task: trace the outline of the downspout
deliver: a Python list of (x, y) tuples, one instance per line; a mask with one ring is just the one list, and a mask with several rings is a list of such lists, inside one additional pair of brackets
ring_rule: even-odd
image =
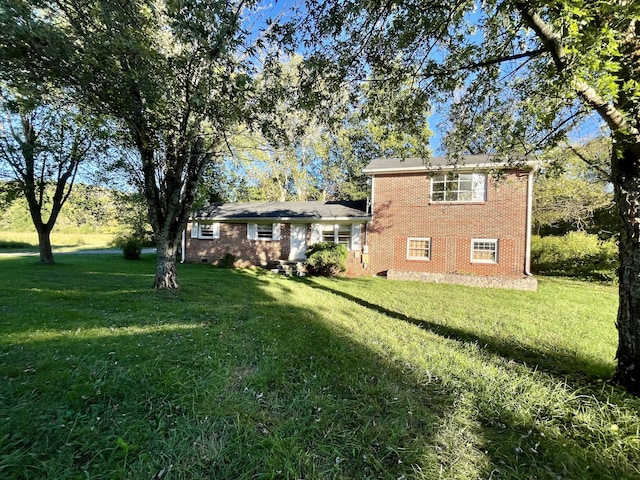
[(183, 229), (181, 236), (181, 259), (180, 263), (183, 264), (185, 261), (185, 247), (186, 235), (185, 237), (186, 226), (185, 229)]
[(368, 205), (369, 209), (368, 207), (369, 212), (366, 213), (371, 213), (371, 221), (373, 221), (373, 215), (375, 198), (374, 187), (374, 181), (375, 177), (373, 174), (371, 177), (371, 189), (370, 204)]
[(368, 225), (373, 224), (374, 218), (375, 192), (375, 175), (372, 175), (370, 179), (371, 181), (371, 193), (370, 198), (369, 205), (367, 205), (367, 213), (371, 215), (371, 219), (367, 223), (365, 228), (366, 234), (365, 241), (364, 245), (368, 248)]
[(526, 226), (525, 260), (525, 265), (524, 274), (527, 276), (532, 276), (531, 269), (531, 240), (533, 199), (533, 180), (535, 168), (529, 172), (527, 183), (527, 203)]

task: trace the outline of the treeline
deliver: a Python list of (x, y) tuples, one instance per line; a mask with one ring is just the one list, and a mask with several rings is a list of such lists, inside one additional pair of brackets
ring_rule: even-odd
[[(79, 183), (74, 187), (57, 220), (55, 230), (61, 233), (107, 233), (120, 234), (144, 232), (148, 231), (149, 227), (146, 221), (145, 204), (140, 194), (134, 193), (127, 193), (112, 189)], [(30, 214), (28, 204), (24, 197), (20, 196), (9, 200), (5, 197), (3, 202), (3, 207), (0, 211), (0, 231), (29, 232), (35, 230)], [(43, 209), (46, 215), (51, 209), (51, 199), (45, 199)]]
[(611, 146), (609, 140), (597, 139), (577, 148), (555, 149), (548, 154), (546, 161), (536, 180), (534, 191), (533, 225), (534, 235), (532, 245), (532, 269), (539, 274), (568, 276), (591, 280), (611, 281), (617, 279), (618, 258), (617, 233), (619, 229), (615, 209), (608, 162)]

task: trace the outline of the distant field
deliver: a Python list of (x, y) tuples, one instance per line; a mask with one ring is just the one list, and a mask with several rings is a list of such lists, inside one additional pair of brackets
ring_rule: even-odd
[[(66, 252), (75, 250), (105, 248), (109, 247), (111, 242), (115, 236), (114, 234), (91, 233), (58, 233), (54, 231), (51, 236), (54, 252)], [(38, 238), (35, 232), (26, 232), (0, 231), (0, 251), (20, 250), (37, 251), (38, 247)]]
[(640, 401), (607, 382), (614, 368), (616, 287), (541, 277), (538, 293), (366, 278), (359, 279), (285, 278), (260, 270), (226, 270), (203, 265), (178, 265), (179, 292), (153, 291), (155, 256), (145, 254), (140, 261), (125, 261), (121, 255), (61, 255), (56, 266), (40, 266), (31, 257), (0, 257), (0, 477), (15, 479), (160, 479), (165, 480), (242, 479), (439, 479), (640, 479)]

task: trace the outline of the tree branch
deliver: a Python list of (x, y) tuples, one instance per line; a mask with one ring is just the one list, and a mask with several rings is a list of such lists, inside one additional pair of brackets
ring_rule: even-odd
[(582, 101), (598, 113), (612, 131), (625, 133), (635, 136), (640, 134), (638, 129), (629, 124), (621, 112), (599, 95), (593, 87), (585, 82), (574, 77), (571, 71), (569, 60), (563, 47), (561, 40), (552, 27), (545, 22), (533, 8), (529, 2), (516, 2), (515, 6), (522, 16), (525, 22), (536, 34), (538, 38), (542, 43), (546, 51), (550, 53), (554, 61), (557, 73), (561, 75), (566, 75), (570, 78), (574, 89)]
[(608, 179), (611, 177), (611, 173), (607, 171), (589, 159), (571, 144), (568, 144), (568, 148), (579, 158), (589, 166), (601, 174)]
[(471, 70), (501, 63), (509, 61), (517, 60), (523, 58), (527, 58), (536, 57), (543, 54), (547, 51), (546, 48), (541, 48), (535, 50), (524, 52), (517, 54), (509, 55), (501, 57), (491, 58), (480, 62), (472, 63), (461, 67), (457, 70)]

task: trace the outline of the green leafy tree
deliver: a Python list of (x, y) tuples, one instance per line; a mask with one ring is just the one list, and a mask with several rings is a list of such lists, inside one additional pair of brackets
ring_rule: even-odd
[(98, 127), (95, 123), (82, 116), (73, 105), (69, 105), (62, 99), (49, 96), (45, 105), (44, 100), (31, 101), (9, 93), (6, 89), (0, 99), (1, 122), (0, 127), (0, 174), (27, 203), (30, 216), (38, 235), (40, 264), (55, 264), (50, 236), (62, 209), (71, 194), (79, 167), (96, 156), (97, 150)]
[(367, 76), (376, 79), (381, 90), (409, 84), (408, 106), (393, 106), (390, 118), (406, 125), (436, 102), (448, 109), (443, 128), (448, 131), (443, 144), (454, 160), (461, 153), (479, 149), (507, 159), (514, 153), (532, 154), (554, 146), (565, 139), (575, 126), (587, 119), (599, 118), (608, 130), (613, 145), (609, 162), (619, 225), (620, 270), (619, 309), (616, 323), (619, 334), (615, 380), (635, 394), (640, 394), (640, 221), (640, 103), (640, 3), (627, 0), (596, 0), (588, 2), (565, 0), (509, 0), (426, 2), (421, 0), (377, 1), (325, 1), (307, 0), (305, 24), (313, 26), (306, 40), (319, 45), (309, 56), (309, 63), (320, 73), (330, 71), (334, 78), (356, 82), (365, 80)]
[(581, 147), (559, 147), (550, 151), (545, 157), (544, 167), (538, 176), (534, 188), (534, 203), (533, 214), (534, 230), (540, 235), (561, 235), (574, 230), (597, 234), (603, 238), (611, 237), (615, 233), (616, 223), (613, 208), (613, 191), (611, 187), (608, 166), (611, 145), (604, 138), (588, 143)]
[(255, 68), (253, 53), (262, 38), (246, 31), (243, 25), (255, 2), (196, 0), (181, 1), (99, 0), (84, 2), (73, 0), (42, 1), (6, 0), (0, 8), (0, 71), (3, 79), (19, 88), (36, 88), (53, 84), (71, 90), (83, 104), (100, 114), (110, 117), (123, 129), (125, 139), (138, 153), (140, 178), (157, 249), (155, 288), (178, 288), (175, 264), (181, 236), (194, 202), (198, 184), (204, 170), (224, 143), (226, 133), (240, 121), (251, 117), (255, 104), (251, 77)]
[(262, 91), (261, 96), (277, 99), (273, 108), (261, 111), (258, 116), (262, 130), (244, 128), (229, 136), (229, 151), (224, 161), (216, 164), (205, 175), (207, 180), (205, 188), (209, 193), (203, 195), (214, 201), (227, 200), (260, 201), (362, 199), (367, 197), (369, 188), (366, 176), (362, 174), (362, 168), (374, 158), (384, 155), (407, 156), (425, 156), (431, 134), (426, 120), (409, 130), (389, 121), (386, 105), (391, 103), (404, 104), (403, 92), (381, 92), (372, 87), (353, 90), (345, 86), (328, 93), (319, 105), (307, 104), (309, 96), (303, 85), (306, 72), (302, 57), (296, 56), (285, 62), (278, 59), (268, 63), (256, 83), (256, 88)]

